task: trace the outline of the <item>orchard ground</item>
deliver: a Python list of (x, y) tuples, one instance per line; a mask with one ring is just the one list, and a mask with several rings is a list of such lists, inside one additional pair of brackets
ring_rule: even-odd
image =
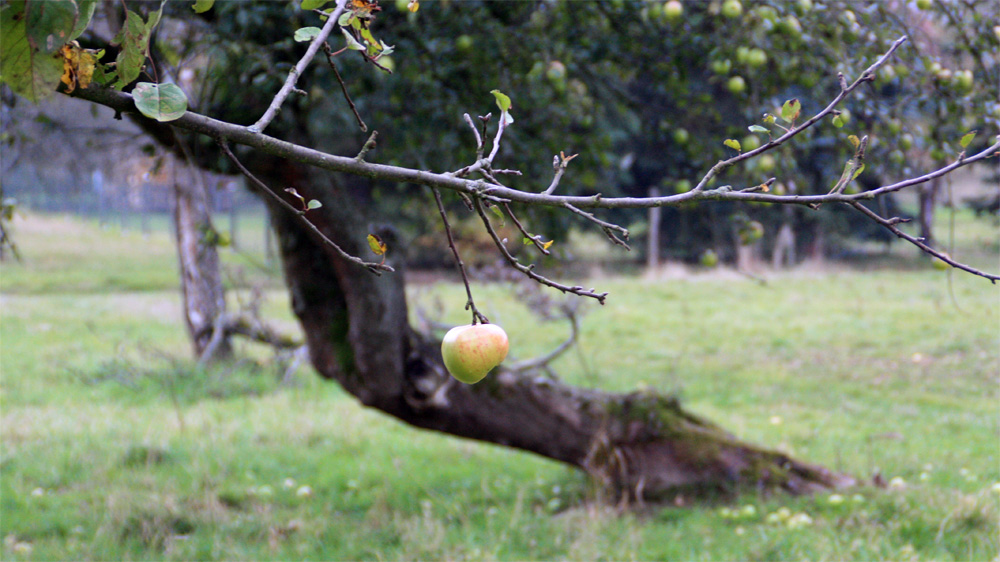
[[(679, 278), (600, 278), (588, 283), (611, 293), (607, 306), (585, 305), (580, 345), (553, 365), (567, 382), (621, 391), (649, 388), (677, 392), (688, 407), (746, 439), (871, 481), (876, 472), (889, 484), (805, 497), (743, 495), (732, 503), (651, 505), (621, 515), (604, 503), (581, 473), (529, 454), (417, 430), (361, 406), (305, 366), (287, 379), (269, 351), (241, 343), (241, 362), (202, 372), (193, 365), (181, 318), (173, 244), (164, 228), (148, 235), (104, 229), (79, 219), (28, 214), (14, 220), (23, 260), (0, 265), (0, 437), (0, 530), (3, 559), (401, 559), (992, 560), (998, 554), (1000, 319), (1000, 289), (977, 277), (935, 270), (911, 249), (896, 244), (882, 262), (905, 268), (807, 268), (765, 275), (767, 284), (723, 271), (688, 270)], [(545, 353), (565, 337), (567, 325), (541, 322), (503, 286), (475, 286), (479, 307), (510, 334), (512, 359)], [(994, 271), (1000, 254), (996, 223), (957, 212), (955, 256)], [(462, 286), (437, 282), (411, 287), (413, 306), (446, 323), (467, 323)], [(270, 281), (263, 313), (283, 329), (296, 330), (274, 269), (260, 273), (261, 247), (227, 258), (228, 264)], [(946, 236), (949, 216), (941, 211), (938, 232)], [(234, 301), (247, 298), (246, 291), (230, 291)]]

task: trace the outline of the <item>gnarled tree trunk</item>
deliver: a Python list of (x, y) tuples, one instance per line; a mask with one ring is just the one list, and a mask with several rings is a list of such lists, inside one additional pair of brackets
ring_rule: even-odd
[(328, 237), (354, 256), (367, 253), (366, 234), (374, 231), (387, 241), (394, 273), (379, 276), (341, 259), (285, 209), (272, 208), (272, 220), (276, 229), (294, 312), (304, 328), (313, 364), (322, 376), (337, 381), (360, 401), (415, 426), (522, 449), (582, 468), (622, 496), (644, 499), (690, 489), (732, 490), (742, 486), (785, 489), (795, 494), (852, 484), (853, 479), (741, 442), (722, 429), (683, 410), (675, 399), (650, 393), (616, 394), (568, 387), (547, 377), (522, 375), (502, 370), (475, 385), (460, 384), (447, 374), (441, 362), (439, 343), (417, 333), (408, 326), (400, 245), (390, 230), (371, 226), (327, 175), (289, 162), (277, 162), (266, 172), (269, 186), (293, 186), (307, 199), (318, 198), (324, 205), (307, 215)]
[(208, 197), (201, 178), (192, 177), (201, 172), (189, 168), (186, 174), (174, 174), (174, 221), (177, 244), (185, 321), (196, 357), (203, 361), (229, 357), (232, 353), (229, 337), (224, 328), (226, 307), (225, 294), (222, 284), (219, 256), (217, 250), (218, 234), (212, 225)]

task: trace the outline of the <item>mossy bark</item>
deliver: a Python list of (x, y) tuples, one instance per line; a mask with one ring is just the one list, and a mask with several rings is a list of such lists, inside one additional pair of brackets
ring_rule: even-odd
[(314, 366), (323, 377), (335, 380), (363, 403), (416, 426), (529, 451), (582, 468), (619, 497), (650, 499), (682, 491), (734, 491), (743, 486), (800, 493), (852, 484), (852, 479), (743, 442), (715, 425), (685, 411), (675, 399), (648, 393), (618, 394), (570, 387), (548, 378), (500, 370), (477, 385), (466, 385), (453, 380), (442, 366), (439, 343), (415, 332), (408, 325), (401, 246), (391, 231), (366, 222), (356, 204), (325, 175), (287, 162), (277, 162), (275, 169), (265, 170), (270, 185), (294, 186), (306, 199), (318, 198), (324, 205), (307, 216), (331, 239), (352, 255), (367, 255), (366, 234), (376, 232), (389, 244), (389, 261), (397, 273), (376, 276), (365, 269), (343, 261), (284, 209), (276, 209), (273, 215), (294, 311), (304, 329)]

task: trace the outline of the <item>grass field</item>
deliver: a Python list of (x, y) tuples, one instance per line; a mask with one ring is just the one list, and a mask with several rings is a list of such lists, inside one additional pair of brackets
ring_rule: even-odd
[[(732, 504), (684, 506), (662, 505), (622, 514), (599, 502), (581, 473), (528, 454), (417, 430), (358, 405), (350, 396), (305, 368), (282, 382), (280, 365), (264, 350), (243, 347), (237, 364), (201, 372), (192, 364), (180, 314), (174, 250), (168, 235), (112, 232), (82, 221), (33, 215), (14, 224), (25, 262), (0, 264), (0, 530), (3, 560), (233, 559), (908, 560), (996, 560), (1000, 549), (1000, 289), (981, 279), (943, 273), (917, 261), (905, 271), (811, 270), (768, 275), (767, 285), (730, 275), (698, 272), (671, 280), (607, 278), (589, 282), (612, 293), (605, 307), (586, 306), (580, 346), (554, 365), (567, 382), (623, 391), (646, 387), (680, 394), (687, 406), (745, 438), (863, 478), (879, 473), (891, 484), (807, 497), (745, 495)], [(541, 323), (502, 286), (477, 287), (477, 303), (512, 335), (512, 354), (529, 358), (563, 339), (566, 326)], [(997, 228), (961, 214), (955, 253), (993, 271), (998, 267)], [(438, 283), (411, 288), (411, 300), (447, 322), (465, 321), (463, 288)], [(273, 287), (264, 312), (288, 329), (294, 329), (284, 293), (266, 270)], [(251, 255), (225, 259), (244, 268), (262, 257)], [(900, 246), (895, 261), (914, 255)]]

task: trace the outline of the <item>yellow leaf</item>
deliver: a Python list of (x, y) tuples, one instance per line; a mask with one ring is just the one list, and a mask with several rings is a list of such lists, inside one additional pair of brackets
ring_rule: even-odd
[(385, 243), (377, 236), (373, 234), (369, 234), (367, 238), (370, 248), (374, 254), (379, 255), (383, 255), (387, 252), (387, 247)]
[(548, 250), (548, 249), (554, 242), (554, 240), (550, 240), (550, 241), (543, 243), (542, 247), (544, 250)]
[(63, 60), (63, 74), (60, 79), (67, 87), (68, 92), (74, 91), (78, 86), (84, 90), (90, 85), (98, 59), (97, 52), (92, 50), (82, 49), (75, 41), (65, 45), (60, 49), (59, 53)]
[(407, 9), (411, 12), (417, 12), (419, 9), (419, 1), (417, 0), (410, 0), (407, 6)]

